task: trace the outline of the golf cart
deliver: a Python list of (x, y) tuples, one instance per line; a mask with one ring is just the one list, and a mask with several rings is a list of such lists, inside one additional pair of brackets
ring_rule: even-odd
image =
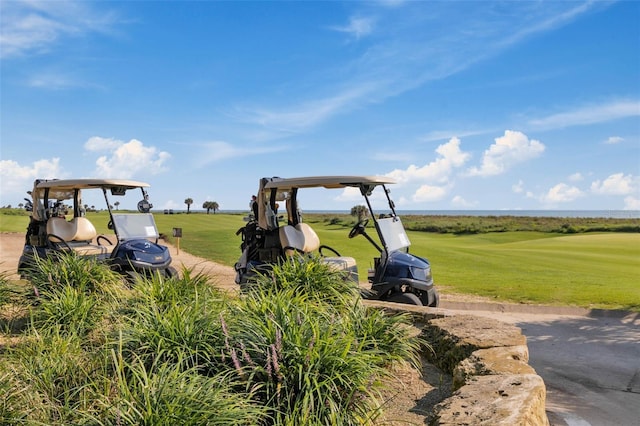
[[(243, 288), (250, 285), (257, 275), (268, 272), (271, 265), (296, 253), (304, 255), (317, 252), (322, 260), (348, 273), (349, 278), (359, 283), (355, 258), (342, 256), (334, 249), (321, 244), (317, 234), (308, 224), (303, 222), (298, 205), (298, 191), (305, 188), (323, 188), (334, 189), (357, 188), (365, 200), (378, 236), (378, 243), (365, 230), (370, 219), (359, 220), (347, 235), (350, 239), (362, 234), (380, 253), (374, 260), (374, 269), (367, 274), (371, 289), (363, 292), (365, 298), (408, 304), (436, 307), (440, 300), (434, 285), (428, 260), (409, 253), (410, 242), (386, 186), (395, 182), (387, 177), (371, 176), (317, 176), (284, 179), (276, 177), (261, 179), (256, 201), (248, 223), (236, 233), (242, 236), (241, 255), (236, 265), (236, 283)], [(372, 211), (371, 198), (376, 188), (381, 197), (385, 197), (390, 211), (376, 217)], [(278, 214), (278, 208), (283, 202), (286, 207), (286, 217)]]
[[(148, 202), (147, 183), (117, 179), (92, 179), (50, 180), (38, 179), (29, 193), (32, 199), (27, 199), (26, 209), (31, 212), (23, 253), (19, 259), (18, 272), (22, 278), (28, 278), (30, 270), (35, 266), (35, 257), (55, 259), (58, 254), (72, 251), (81, 256), (93, 257), (106, 263), (132, 281), (139, 275), (146, 275), (159, 272), (165, 276), (175, 276), (176, 270), (170, 265), (172, 260), (168, 248), (158, 244), (159, 235), (153, 216), (150, 211), (153, 206)], [(107, 227), (113, 234), (98, 234), (94, 225), (86, 215), (94, 215), (95, 208), (83, 203), (83, 199), (86, 195), (105, 199), (109, 217)], [(120, 205), (131, 210), (118, 210)]]

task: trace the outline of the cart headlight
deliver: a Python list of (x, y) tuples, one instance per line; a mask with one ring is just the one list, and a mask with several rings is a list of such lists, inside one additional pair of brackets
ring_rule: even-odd
[(431, 272), (430, 268), (424, 268), (410, 267), (411, 274), (413, 279), (414, 279), (427, 282), (431, 280)]

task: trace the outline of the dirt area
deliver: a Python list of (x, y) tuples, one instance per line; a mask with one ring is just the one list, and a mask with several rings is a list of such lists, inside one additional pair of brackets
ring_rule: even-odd
[[(384, 408), (384, 414), (378, 423), (386, 425), (416, 425), (425, 424), (425, 420), (435, 404), (448, 396), (451, 388), (451, 378), (444, 374), (427, 362), (423, 360), (422, 371), (406, 366), (400, 367), (392, 372), (392, 377), (388, 381), (381, 402)], [(238, 288), (234, 281), (235, 277), (235, 272), (232, 267), (219, 264), (190, 254), (166, 242), (162, 244), (170, 248), (173, 261), (173, 266), (180, 270), (183, 266), (197, 272), (206, 274), (212, 277), (212, 283), (221, 289), (231, 292), (236, 292)], [(24, 245), (24, 233), (0, 233), (0, 272), (11, 278), (18, 279), (17, 270), (18, 261)]]

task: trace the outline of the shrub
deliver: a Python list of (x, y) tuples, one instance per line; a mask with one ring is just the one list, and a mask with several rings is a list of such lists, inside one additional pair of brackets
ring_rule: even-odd
[(128, 362), (120, 353), (112, 352), (113, 369), (116, 373), (110, 389), (100, 400), (102, 405), (99, 416), (102, 424), (111, 425), (210, 425), (215, 426), (260, 424), (264, 415), (264, 410), (251, 401), (251, 395), (233, 389), (226, 376), (220, 375), (209, 377), (198, 374), (196, 369), (180, 369), (181, 362), (171, 364), (158, 361), (147, 367), (144, 361), (135, 357)]
[(64, 333), (75, 334), (79, 336), (84, 336), (91, 331), (101, 318), (100, 305), (100, 300), (93, 295), (83, 292), (82, 289), (66, 284), (61, 288), (51, 289), (46, 292), (42, 293), (43, 297), (38, 310), (35, 314), (35, 318), (36, 324), (39, 329), (58, 328)]
[(257, 396), (270, 410), (270, 415), (278, 425), (321, 424), (362, 425), (371, 423), (381, 413), (377, 400), (381, 386), (381, 379), (389, 373), (385, 367), (401, 358), (405, 361), (415, 361), (417, 346), (408, 338), (407, 317), (387, 317), (364, 308), (356, 288), (340, 273), (329, 268), (316, 259), (302, 261), (291, 261), (275, 266), (271, 274), (259, 277), (257, 284), (247, 296), (231, 306), (231, 311), (222, 319), (225, 338), (225, 352), (227, 365), (248, 388), (257, 388)]
[(133, 297), (126, 309), (122, 326), (113, 342), (124, 344), (126, 361), (131, 362), (136, 356), (148, 367), (159, 360), (171, 363), (185, 363), (185, 368), (197, 367), (203, 370), (213, 369), (223, 341), (219, 317), (219, 313), (224, 307), (224, 299), (220, 292), (210, 285), (204, 275), (191, 276), (191, 272), (185, 269), (180, 276), (168, 279), (159, 275), (139, 280), (135, 287)]
[(92, 257), (80, 256), (73, 252), (56, 254), (55, 256), (43, 258), (35, 257), (35, 265), (29, 273), (30, 279), (37, 294), (41, 292), (49, 292), (66, 285), (77, 288), (83, 292), (94, 293), (112, 294), (122, 288), (122, 277), (117, 273), (111, 270), (108, 265)]
[(93, 377), (100, 359), (82, 348), (82, 341), (77, 335), (64, 333), (57, 329), (48, 329), (43, 334), (32, 328), (24, 343), (8, 351), (8, 358), (4, 360), (4, 368), (12, 370), (13, 381), (4, 399), (23, 406), (22, 410), (14, 415), (25, 418), (25, 424), (50, 424), (54, 425), (77, 424), (85, 411), (90, 411), (92, 402), (89, 396), (90, 384), (94, 383)]

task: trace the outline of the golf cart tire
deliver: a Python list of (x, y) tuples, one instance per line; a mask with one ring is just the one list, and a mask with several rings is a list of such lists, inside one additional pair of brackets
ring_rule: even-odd
[(395, 292), (386, 300), (389, 302), (398, 303), (419, 306), (424, 306), (419, 297), (413, 293), (409, 292)]
[(424, 307), (425, 306), (432, 307), (434, 308), (439, 306), (439, 301), (440, 299), (439, 294), (435, 288), (431, 289), (433, 290), (427, 291), (421, 291), (419, 297)]
[(177, 269), (171, 266), (170, 266), (165, 269), (165, 276), (168, 278), (178, 278), (179, 276)]

